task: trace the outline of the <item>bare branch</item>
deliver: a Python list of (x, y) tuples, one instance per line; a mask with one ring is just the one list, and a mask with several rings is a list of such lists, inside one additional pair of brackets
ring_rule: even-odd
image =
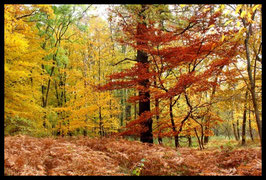
[(112, 65), (115, 66), (125, 61), (132, 61), (137, 62), (137, 60), (135, 59), (126, 58)]
[(27, 17), (32, 15), (37, 11), (36, 10), (32, 11), (30, 14), (26, 14), (22, 16), (18, 17), (15, 18), (18, 20), (19, 20), (19, 19)]

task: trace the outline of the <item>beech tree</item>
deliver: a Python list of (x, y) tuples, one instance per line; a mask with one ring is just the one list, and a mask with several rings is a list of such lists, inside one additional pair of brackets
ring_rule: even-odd
[[(150, 99), (155, 98), (164, 99), (168, 99), (170, 103), (169, 109), (172, 134), (175, 138), (176, 146), (178, 146), (178, 135), (182, 130), (183, 125), (191, 116), (193, 111), (188, 99), (187, 88), (193, 94), (207, 90), (217, 84), (212, 77), (221, 72), (223, 67), (229, 64), (235, 55), (237, 42), (231, 40), (236, 30), (224, 30), (218, 27), (214, 30), (216, 18), (221, 14), (218, 10), (211, 15), (209, 6), (205, 7), (205, 11), (198, 11), (204, 7), (200, 6), (195, 10), (193, 15), (187, 17), (179, 16), (182, 21), (177, 27), (170, 24), (159, 24), (151, 19), (146, 19), (145, 23), (140, 23), (145, 18), (141, 16), (141, 20), (134, 24), (127, 23), (123, 15), (119, 12), (117, 12), (121, 19), (120, 23), (126, 35), (127, 39), (120, 40), (121, 43), (130, 45), (137, 50), (136, 64), (130, 69), (124, 72), (114, 74), (109, 77), (111, 81), (102, 88), (105, 89), (130, 88), (137, 88), (140, 92), (139, 96), (130, 98), (134, 101), (138, 100), (140, 104), (140, 117), (136, 120), (128, 124), (128, 128), (134, 128), (130, 132), (139, 132), (141, 136), (151, 136), (151, 127), (153, 113), (150, 108)], [(187, 100), (187, 104), (190, 109), (180, 122), (180, 126), (177, 126), (174, 117), (172, 108), (182, 94), (184, 94)], [(143, 14), (148, 9), (153, 5), (142, 5), (138, 10)], [(160, 90), (152, 97), (150, 93), (151, 87)], [(139, 126), (142, 122), (146, 122), (144, 127)], [(157, 81), (156, 86), (151, 85), (153, 81)], [(146, 142), (145, 138), (141, 138), (142, 142)], [(127, 61), (133, 59), (123, 59)], [(173, 97), (177, 97), (174, 101)], [(115, 79), (122, 79), (120, 81)], [(146, 15), (148, 17), (152, 16)]]

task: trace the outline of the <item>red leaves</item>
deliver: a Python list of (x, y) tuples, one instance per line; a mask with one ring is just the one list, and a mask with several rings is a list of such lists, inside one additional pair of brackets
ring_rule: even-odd
[(145, 80), (150, 79), (152, 79), (157, 73), (153, 71), (149, 70), (149, 64), (137, 63), (131, 68), (121, 72), (115, 73), (109, 76), (109, 82), (106, 84), (97, 88), (100, 90), (111, 90), (125, 88), (135, 88), (139, 90), (141, 90), (142, 86), (140, 86), (140, 83)]
[(129, 135), (134, 135), (139, 136), (142, 132), (146, 132), (147, 129), (145, 129), (145, 124), (143, 127), (143, 123), (144, 124), (148, 121), (154, 116), (155, 112), (147, 111), (144, 112), (136, 119), (132, 121), (128, 122), (123, 132), (118, 135), (123, 135), (121, 136)]
[[(208, 56), (214, 56), (219, 51), (214, 51), (214, 49), (221, 45), (220, 38), (222, 36), (222, 32), (218, 32), (211, 34), (206, 34), (206, 30), (200, 28), (200, 22), (208, 21), (209, 25), (215, 23), (217, 18), (222, 13), (218, 11), (212, 14), (208, 11), (199, 11), (189, 19), (187, 18), (179, 17), (190, 24), (186, 29), (182, 29), (183, 33), (178, 34), (177, 32), (180, 31), (179, 27), (171, 27), (176, 29), (171, 32), (169, 31), (162, 30), (161, 27), (157, 27), (156, 22), (150, 20), (149, 24), (139, 23), (133, 24), (125, 23), (119, 24), (122, 26), (127, 39), (121, 39), (122, 43), (129, 45), (136, 49), (147, 53), (151, 57), (149, 63), (149, 64), (136, 63), (132, 68), (119, 73), (115, 73), (109, 77), (111, 81), (106, 88), (112, 89), (121, 88), (132, 87), (143, 80), (147, 79), (151, 79), (155, 76), (160, 76), (165, 72), (169, 70), (174, 69), (187, 64), (196, 65), (206, 58)], [(169, 90), (169, 96), (175, 95), (183, 92), (184, 88), (198, 81), (192, 79), (190, 80), (185, 80), (184, 77), (180, 76), (176, 85)], [(217, 58), (221, 60), (214, 60), (209, 66), (206, 73), (212, 73), (222, 66), (230, 64), (230, 57), (225, 58)], [(207, 90), (206, 86), (205, 88), (198, 88), (199, 91)], [(125, 79), (126, 81), (112, 81), (117, 79)], [(218, 56), (227, 56), (224, 52)], [(123, 18), (121, 14), (118, 12), (118, 17)], [(157, 71), (150, 72), (152, 68)], [(206, 75), (201, 78), (208, 78), (207, 74)], [(132, 14), (128, 12), (130, 17)], [(176, 46), (172, 44), (176, 42)], [(137, 82), (133, 85), (133, 81)], [(208, 8), (207, 4), (205, 8)], [(115, 86), (112, 88), (109, 86)]]
[(226, 58), (219, 59), (215, 61), (213, 61), (210, 65), (210, 69), (216, 69), (214, 68), (218, 69), (216, 68), (221, 67), (229, 64), (230, 60), (229, 62), (230, 59), (228, 57), (224, 57)]
[[(204, 5), (204, 10), (197, 11), (190, 17), (180, 16), (180, 20), (185, 24), (179, 26), (167, 25), (167, 30), (153, 20), (143, 19), (142, 15), (136, 15), (134, 11), (127, 11), (128, 15), (126, 19), (120, 14), (117, 15), (121, 18), (121, 26), (123, 30), (124, 37), (119, 42), (130, 46), (148, 56), (148, 61), (136, 63), (133, 67), (122, 72), (116, 73), (110, 76), (110, 82), (106, 85), (106, 89), (133, 88), (141, 92), (139, 96), (131, 97), (128, 102), (143, 102), (156, 99), (163, 100), (168, 100), (177, 96), (185, 92), (190, 96), (196, 95), (209, 90), (213, 87), (217, 86), (217, 82), (213, 82), (215, 78), (222, 75), (222, 69), (233, 61), (235, 53), (237, 50), (237, 42), (230, 42), (233, 32), (218, 26), (220, 25), (217, 22), (219, 16), (221, 16), (221, 12), (217, 11), (211, 14), (210, 5)], [(136, 125), (145, 119), (143, 115), (144, 119), (140, 118), (129, 124), (135, 127), (136, 132), (141, 131), (141, 126)], [(134, 15), (133, 21), (127, 18)], [(150, 96), (146, 96), (142, 93), (150, 93)], [(129, 134), (135, 131), (131, 129)], [(127, 20), (132, 23), (125, 22)], [(156, 92), (154, 89), (158, 89)]]

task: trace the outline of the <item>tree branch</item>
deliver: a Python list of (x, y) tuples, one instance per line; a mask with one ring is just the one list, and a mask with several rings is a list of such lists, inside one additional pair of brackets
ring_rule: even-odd
[(30, 14), (26, 14), (22, 16), (18, 17), (16, 17), (16, 20), (20, 20), (19, 19), (27, 17), (32, 15), (37, 11), (36, 10), (32, 11)]
[(126, 58), (112, 65), (115, 66), (123, 62), (129, 60), (127, 61), (132, 61), (137, 62), (137, 60), (135, 59)]

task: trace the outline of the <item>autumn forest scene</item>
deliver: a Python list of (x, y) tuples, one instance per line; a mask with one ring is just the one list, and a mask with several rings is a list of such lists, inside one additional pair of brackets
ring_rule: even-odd
[(262, 4), (4, 4), (4, 164), (4, 176), (262, 176)]

